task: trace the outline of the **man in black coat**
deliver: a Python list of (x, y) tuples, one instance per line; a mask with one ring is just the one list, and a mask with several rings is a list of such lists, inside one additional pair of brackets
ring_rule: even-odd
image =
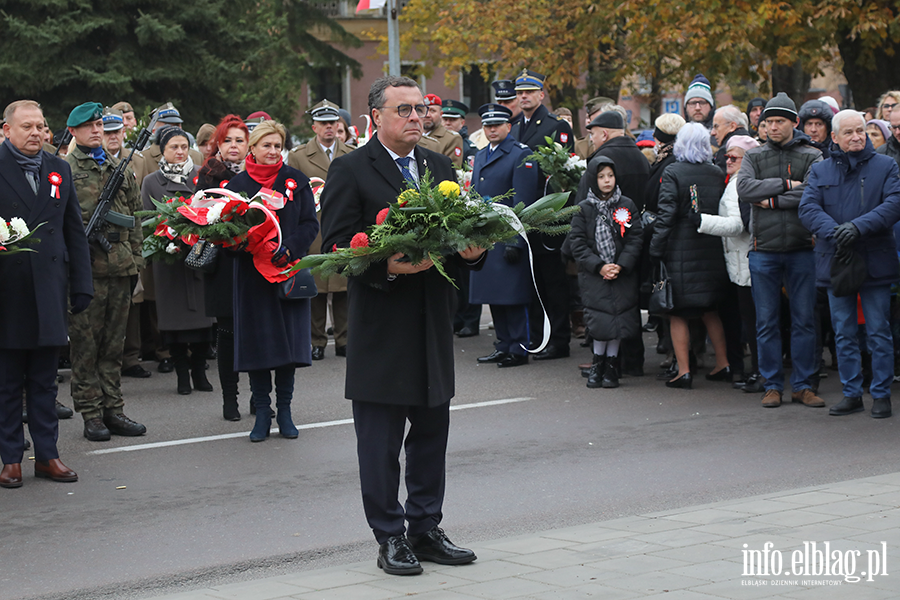
[[(631, 199), (640, 213), (644, 206), (644, 197), (650, 170), (649, 163), (634, 141), (625, 134), (625, 122), (621, 114), (614, 109), (599, 114), (588, 127), (595, 151), (588, 160), (598, 156), (606, 156), (612, 159), (616, 166), (617, 183), (623, 195)], [(623, 339), (620, 349), (620, 356), (622, 363), (622, 372), (628, 375), (643, 376), (644, 348), (641, 334), (633, 337)], [(574, 202), (579, 203), (586, 199), (590, 188), (590, 182), (586, 172), (580, 183)]]
[[(545, 309), (550, 322), (549, 342), (544, 350), (533, 356), (536, 361), (568, 357), (571, 332), (569, 317), (569, 292), (565, 266), (559, 250), (566, 236), (549, 236), (533, 233), (529, 237), (533, 248), (533, 264), (538, 293), (543, 301), (543, 308), (536, 297), (531, 303), (530, 319), (533, 340), (541, 340), (543, 336), (543, 314)], [(574, 151), (574, 137), (569, 123), (550, 113), (542, 103), (544, 96), (544, 76), (524, 68), (515, 83), (516, 95), (522, 112), (520, 121), (512, 125), (511, 135), (519, 142), (529, 147), (532, 151), (547, 144), (547, 137), (560, 144), (570, 153)], [(541, 189), (537, 195), (542, 196), (545, 190)]]
[(57, 448), (58, 422), (56, 411), (57, 386), (56, 382), (59, 348), (67, 344), (67, 303), (70, 299), (73, 314), (85, 310), (93, 295), (89, 252), (70, 168), (66, 162), (42, 150), (43, 114), (37, 102), (24, 100), (12, 103), (5, 109), (3, 130), (7, 139), (0, 147), (0, 218), (7, 221), (20, 217), (31, 231), (41, 225), (34, 237), (41, 240), (30, 248), (36, 251), (0, 257), (0, 277), (6, 292), (0, 295), (0, 451), (3, 467), (0, 477), (0, 487), (18, 487), (22, 485), (21, 465), (24, 449), (22, 398), (24, 390), (35, 454), (35, 476), (58, 481), (77, 481), (77, 474), (60, 462)]
[[(421, 573), (420, 559), (447, 564), (466, 564), (476, 559), (472, 551), (452, 545), (439, 526), (442, 516), (450, 400), (454, 394), (453, 339), (452, 323), (457, 293), (428, 260), (412, 265), (400, 253), (372, 266), (360, 276), (348, 277), (348, 334), (345, 396), (353, 402), (362, 495), (367, 519), (380, 546), (377, 565), (389, 574), (408, 575)], [(366, 145), (333, 161), (321, 199), (323, 248), (348, 245), (352, 237), (375, 223), (378, 212), (387, 207), (412, 182), (418, 182), (428, 169), (435, 183), (456, 179), (449, 158), (417, 146), (423, 131), (421, 118), (426, 114), (422, 92), (413, 80), (403, 77), (382, 77), (371, 86), (368, 103), (372, 120), (378, 131)], [(445, 266), (452, 276), (460, 267), (481, 268), (484, 250), (469, 249), (448, 260)], [(404, 507), (398, 500), (400, 480), (399, 451), (405, 446), (407, 499)], [(411, 424), (404, 442), (406, 420)]]

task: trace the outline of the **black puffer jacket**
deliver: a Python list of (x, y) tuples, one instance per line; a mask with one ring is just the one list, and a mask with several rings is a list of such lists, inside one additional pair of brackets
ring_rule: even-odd
[(712, 163), (699, 163), (676, 162), (665, 170), (659, 196), (659, 212), (650, 246), (650, 256), (662, 259), (668, 271), (675, 309), (712, 307), (719, 301), (729, 281), (720, 237), (698, 233), (687, 216), (692, 209), (691, 189), (695, 185), (700, 213), (717, 215), (719, 202), (725, 188), (724, 173)]
[(595, 229), (598, 213), (594, 205), (588, 199), (580, 203), (580, 212), (574, 215), (566, 246), (578, 265), (578, 279), (587, 326), (591, 336), (598, 340), (613, 340), (633, 337), (640, 334), (639, 292), (639, 271), (642, 241), (641, 220), (635, 204), (625, 196), (621, 196), (612, 210), (625, 208), (631, 216), (630, 227), (624, 227), (624, 238), (622, 234), (623, 226), (611, 222), (616, 251), (614, 263), (622, 267), (620, 273), (615, 280), (606, 280), (598, 274), (604, 263), (597, 254)]
[[(810, 145), (810, 137), (795, 128), (791, 141), (781, 145), (776, 144), (770, 140), (760, 147), (751, 149), (746, 152), (737, 176), (737, 189), (740, 202), (752, 204), (750, 220), (751, 250), (765, 252), (788, 252), (813, 249), (812, 235), (802, 224), (798, 215), (798, 208), (806, 184), (791, 188), (789, 181), (805, 181), (810, 167), (823, 159), (821, 152)], [(754, 204), (773, 199), (773, 208), (760, 208)]]

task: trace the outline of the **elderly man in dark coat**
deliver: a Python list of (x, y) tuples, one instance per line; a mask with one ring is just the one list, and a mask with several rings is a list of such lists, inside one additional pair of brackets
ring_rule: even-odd
[[(834, 116), (832, 138), (838, 147), (827, 159), (812, 166), (799, 208), (801, 222), (816, 236), (815, 252), (817, 285), (828, 289), (829, 305), (835, 333), (839, 370), (844, 396), (841, 402), (829, 409), (832, 416), (843, 416), (863, 411), (863, 380), (858, 336), (859, 332), (857, 302), (859, 297), (865, 322), (867, 344), (872, 354), (872, 382), (869, 390), (873, 398), (872, 418), (886, 418), (892, 415), (890, 390), (893, 379), (893, 347), (890, 322), (891, 288), (900, 278), (893, 227), (900, 217), (900, 171), (893, 159), (877, 154), (866, 134), (866, 123), (857, 111), (845, 110)], [(839, 296), (833, 284), (834, 262), (845, 263), (853, 270), (853, 253), (858, 253), (864, 262), (865, 276), (859, 289)]]
[[(449, 404), (454, 392), (452, 316), (455, 310), (455, 290), (428, 260), (418, 264), (402, 261), (403, 255), (399, 254), (348, 280), (349, 318), (345, 396), (352, 399), (363, 502), (367, 519), (380, 546), (377, 565), (389, 574), (407, 575), (422, 573), (420, 559), (446, 564), (463, 564), (475, 560), (474, 552), (453, 545), (440, 528), (445, 481), (446, 448), (449, 426)], [(422, 93), (415, 81), (404, 77), (384, 77), (375, 82), (369, 92), (369, 111), (379, 132), (363, 147), (333, 161), (322, 197), (323, 248), (348, 245), (353, 235), (376, 223), (376, 216), (408, 186), (430, 171), (436, 183), (455, 178), (449, 158), (415, 145), (423, 134), (421, 118), (426, 113)], [(480, 267), (484, 250), (468, 249), (447, 260), (446, 267), (452, 276), (461, 267)], [(399, 452), (404, 445), (404, 430), (408, 419), (411, 427), (405, 439), (407, 500), (404, 508), (398, 500), (400, 480)]]
[[(488, 252), (483, 270), (471, 273), (469, 301), (473, 304), (490, 304), (497, 339), (494, 353), (477, 359), (479, 363), (495, 363), (501, 368), (523, 365), (528, 363), (529, 332), (528, 305), (535, 294), (525, 240), (520, 237), (505, 244), (498, 244)], [(487, 200), (514, 191), (513, 195), (501, 202), (508, 206), (514, 206), (521, 202), (529, 206), (536, 200), (539, 187), (539, 170), (536, 164), (523, 160), (531, 153), (528, 146), (516, 142), (510, 134), (512, 110), (498, 104), (485, 104), (479, 110), (485, 134), (490, 145), (478, 151), (475, 157), (472, 184), (472, 189)]]
[(31, 248), (37, 252), (3, 256), (0, 252), (0, 277), (7, 293), (0, 294), (0, 455), (4, 464), (0, 476), (0, 487), (13, 488), (22, 486), (21, 464), (24, 448), (22, 397), (24, 388), (35, 455), (35, 475), (57, 481), (77, 481), (77, 474), (60, 462), (57, 448), (58, 424), (55, 405), (57, 394), (56, 376), (59, 348), (67, 344), (67, 300), (71, 301), (72, 313), (85, 311), (93, 295), (89, 250), (84, 232), (80, 207), (73, 187), (71, 170), (66, 162), (41, 150), (43, 115), (38, 103), (26, 100), (12, 103), (5, 109), (3, 130), (7, 139), (0, 147), (0, 218), (6, 221), (21, 217), (31, 231), (43, 223), (37, 235), (41, 241)]

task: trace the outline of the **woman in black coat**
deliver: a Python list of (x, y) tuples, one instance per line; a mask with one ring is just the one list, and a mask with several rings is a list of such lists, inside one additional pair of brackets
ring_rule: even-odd
[[(214, 271), (204, 275), (206, 315), (217, 320), (218, 373), (223, 395), (223, 419), (238, 422), (241, 418), (237, 400), (239, 376), (234, 367), (234, 338), (233, 303), (234, 255), (227, 252), (219, 252)], [(200, 170), (195, 191), (213, 188), (224, 188), (234, 176), (240, 172), (249, 149), (249, 131), (241, 118), (236, 115), (227, 115), (219, 124), (210, 142), (212, 146), (210, 156)], [(251, 402), (251, 414), (255, 412)]]
[(642, 240), (642, 229), (636, 206), (629, 198), (622, 196), (616, 182), (614, 160), (605, 156), (597, 156), (589, 162), (586, 172), (590, 187), (587, 198), (579, 204), (580, 212), (573, 217), (568, 242), (568, 250), (577, 262), (579, 283), (587, 328), (593, 341), (593, 361), (588, 377), (587, 388), (618, 388), (618, 352), (620, 340), (640, 335), (639, 289), (639, 271)]
[[(235, 262), (233, 295), (234, 307), (235, 370), (249, 373), (252, 401), (256, 409), (256, 421), (249, 438), (255, 443), (268, 438), (272, 416), (271, 406), (272, 374), (274, 370), (277, 415), (276, 419), (281, 436), (293, 439), (299, 435), (293, 423), (290, 408), (293, 392), (295, 367), (311, 365), (310, 309), (309, 300), (286, 300), (279, 298), (279, 284), (269, 282), (259, 271), (250, 252), (241, 252)], [(308, 178), (299, 171), (282, 163), (281, 151), (286, 134), (283, 126), (273, 121), (262, 121), (249, 136), (250, 151), (245, 160), (246, 170), (233, 178), (226, 188), (253, 198), (263, 187), (282, 194), (285, 200), (283, 208), (276, 210), (282, 233), (281, 248), (274, 239), (267, 242), (272, 251), (271, 264), (277, 270), (287, 268), (291, 262), (304, 256), (319, 230), (313, 197)]]
[(674, 148), (676, 162), (668, 167), (663, 174), (659, 197), (659, 211), (650, 245), (650, 255), (664, 263), (668, 271), (668, 280), (672, 290), (674, 309), (670, 314), (670, 329), (679, 371), (673, 380), (665, 382), (668, 387), (691, 389), (692, 383), (689, 362), (689, 319), (702, 318), (715, 351), (716, 367), (706, 378), (712, 380), (730, 378), (731, 372), (727, 358), (723, 327), (715, 308), (723, 295), (728, 279), (721, 242), (718, 237), (698, 233), (700, 213), (718, 214), (718, 204), (725, 187), (724, 174), (713, 163), (708, 131), (702, 125), (693, 123), (684, 126), (678, 133)]
[[(186, 267), (182, 260), (171, 264), (155, 262), (151, 265), (154, 282), (158, 323), (163, 340), (171, 352), (177, 377), (177, 390), (180, 395), (192, 394), (192, 385), (194, 390), (212, 392), (213, 388), (206, 377), (206, 358), (212, 338), (213, 319), (206, 316), (204, 308), (205, 300), (202, 274)], [(151, 200), (163, 201), (166, 197), (191, 196), (199, 168), (194, 165), (189, 155), (189, 141), (186, 133), (177, 126), (168, 126), (158, 131), (159, 146), (162, 152), (159, 170), (144, 178), (141, 188), (143, 205), (146, 210), (155, 210)]]

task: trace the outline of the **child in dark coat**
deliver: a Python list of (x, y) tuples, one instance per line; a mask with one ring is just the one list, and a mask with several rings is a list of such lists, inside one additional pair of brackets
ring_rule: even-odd
[(573, 218), (567, 246), (578, 267), (578, 276), (587, 328), (593, 341), (593, 359), (587, 382), (589, 388), (614, 388), (619, 386), (618, 352), (621, 339), (640, 335), (639, 288), (639, 272), (642, 243), (642, 232), (640, 216), (632, 200), (622, 195), (616, 183), (615, 163), (610, 157), (598, 156), (590, 161), (587, 168), (590, 185), (588, 197), (578, 205), (581, 210)]

